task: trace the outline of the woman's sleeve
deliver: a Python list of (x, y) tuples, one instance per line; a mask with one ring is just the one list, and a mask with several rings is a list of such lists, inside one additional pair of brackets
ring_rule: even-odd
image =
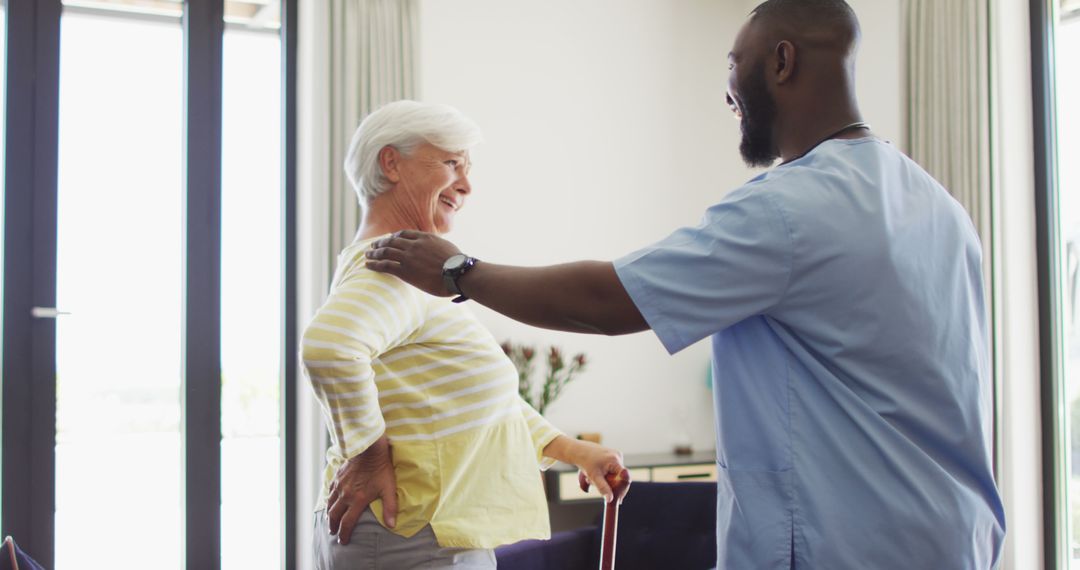
[(542, 470), (548, 470), (557, 460), (543, 456), (544, 449), (557, 437), (563, 434), (542, 416), (530, 405), (523, 399), (519, 397), (519, 402), (524, 416), (528, 425), (538, 461)]
[(331, 443), (344, 458), (349, 459), (363, 452), (384, 433), (386, 427), (380, 408), (372, 365), (373, 360), (390, 349), (405, 342), (419, 327), (422, 308), (419, 298), (394, 277), (379, 275), (362, 268), (346, 276), (333, 290), (303, 334), (301, 357), (312, 388), (321, 405), (331, 435)]

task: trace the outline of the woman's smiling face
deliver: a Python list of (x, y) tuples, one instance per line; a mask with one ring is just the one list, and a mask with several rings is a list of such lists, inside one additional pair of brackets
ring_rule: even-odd
[(396, 214), (412, 222), (418, 230), (442, 234), (451, 231), (456, 212), (464, 206), (465, 198), (472, 192), (468, 177), (470, 165), (468, 152), (449, 152), (425, 142), (417, 145), (408, 156), (392, 147), (385, 147), (381, 153), (391, 153), (380, 157), (386, 177), (395, 185), (389, 192), (392, 197)]

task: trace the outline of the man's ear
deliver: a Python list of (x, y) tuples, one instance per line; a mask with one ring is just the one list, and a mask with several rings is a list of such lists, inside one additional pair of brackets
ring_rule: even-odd
[(386, 179), (392, 183), (396, 183), (400, 181), (400, 174), (399, 170), (401, 154), (394, 146), (387, 145), (380, 150), (378, 156), (378, 161), (382, 172)]
[(774, 55), (776, 62), (774, 72), (777, 84), (784, 84), (790, 81), (795, 75), (796, 63), (796, 49), (793, 43), (787, 40), (783, 40), (778, 43), (774, 50)]

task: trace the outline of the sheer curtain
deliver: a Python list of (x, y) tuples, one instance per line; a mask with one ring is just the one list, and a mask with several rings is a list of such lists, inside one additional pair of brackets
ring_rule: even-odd
[[(302, 329), (325, 298), (339, 251), (353, 239), (361, 218), (356, 196), (341, 168), (353, 130), (369, 112), (390, 101), (415, 97), (418, 9), (418, 0), (299, 0), (298, 69), (298, 323)], [(322, 476), (326, 436), (320, 413), (305, 385), (301, 387), (298, 405), (298, 549), (297, 569), (311, 569), (311, 515)]]
[(968, 211), (982, 240), (985, 260), (990, 260), (991, 230), (991, 178), (990, 69), (988, 39), (988, 2), (984, 0), (907, 0), (905, 7), (907, 118), (906, 137), (909, 155), (939, 181)]
[(329, 53), (326, 100), (328, 125), (329, 149), (326, 166), (330, 173), (329, 184), (330, 204), (327, 228), (329, 241), (327, 251), (332, 265), (339, 251), (351, 242), (358, 226), (360, 214), (355, 194), (341, 167), (354, 129), (367, 114), (386, 103), (414, 97), (417, 12), (416, 2), (411, 0), (328, 0), (330, 19), (327, 34)]

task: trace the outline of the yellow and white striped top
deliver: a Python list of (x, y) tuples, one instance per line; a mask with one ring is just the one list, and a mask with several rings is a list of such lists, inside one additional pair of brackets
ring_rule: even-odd
[[(560, 433), (518, 396), (518, 372), (492, 336), (465, 307), (415, 289), (396, 278), (364, 268), (364, 252), (374, 238), (354, 243), (342, 252), (329, 297), (303, 334), (301, 356), (305, 371), (322, 408), (331, 439), (319, 508), (325, 508), (332, 476), (345, 461), (365, 451), (385, 431), (391, 444), (398, 489), (399, 514), (394, 532), (409, 537), (429, 523), (443, 547), (489, 548), (530, 538), (549, 538), (550, 530), (547, 507), (539, 469), (550, 465), (541, 452)], [(382, 522), (382, 503), (376, 500), (371, 509)]]

